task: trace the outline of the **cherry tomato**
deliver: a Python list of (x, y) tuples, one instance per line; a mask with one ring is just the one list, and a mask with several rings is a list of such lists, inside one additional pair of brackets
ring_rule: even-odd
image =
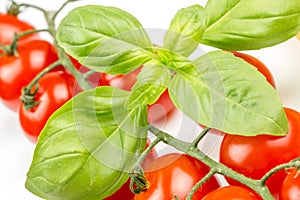
[[(149, 181), (150, 185), (148, 189), (140, 194), (136, 194), (134, 200), (167, 200), (175, 199), (175, 195), (180, 199), (185, 199), (188, 194), (194, 185), (206, 175), (209, 171), (208, 167), (198, 160), (190, 156), (185, 154), (171, 153), (172, 154), (167, 154), (159, 158), (152, 162), (149, 166), (144, 169), (146, 179)], [(199, 200), (208, 193), (213, 190), (218, 188), (219, 186), (214, 176), (199, 188), (196, 192), (192, 199), (194, 200), (199, 199)]]
[[(0, 12), (0, 45), (7, 45), (11, 43), (14, 37), (15, 32), (17, 34), (23, 32), (23, 31), (34, 30), (35, 28), (31, 25), (26, 22), (21, 20), (14, 16), (9, 14), (1, 14)], [(35, 33), (20, 38), (20, 44), (23, 42), (28, 41), (26, 40), (38, 39), (39, 37), (37, 33)]]
[(50, 72), (48, 73), (40, 79), (38, 91), (34, 99), (39, 102), (36, 106), (26, 111), (22, 103), (19, 112), (19, 117), (21, 125), (23, 129), (26, 134), (33, 142), (37, 142), (37, 139), (40, 133), (46, 122), (51, 115), (55, 111), (71, 98), (73, 95), (74, 77), (68, 73), (61, 71), (56, 72)]
[(222, 200), (220, 199), (229, 200), (239, 200), (237, 199), (244, 200), (258, 200), (253, 193), (246, 189), (242, 187), (236, 186), (227, 186), (220, 188), (213, 191), (206, 195), (202, 200)]
[[(278, 136), (262, 135), (251, 137), (232, 135), (227, 134), (223, 139), (220, 150), (220, 162), (226, 165), (236, 171), (254, 179), (261, 179), (263, 175), (274, 167), (280, 164), (285, 163), (300, 156), (300, 113), (294, 110), (288, 108), (284, 108), (286, 114), (288, 119), (289, 130), (286, 136)], [(282, 170), (272, 175), (267, 181), (267, 185), (275, 197), (278, 192), (285, 175), (284, 170)], [(236, 183), (231, 180), (228, 180), (232, 185)]]
[(59, 59), (58, 58), (55, 48), (49, 42), (42, 40), (31, 40), (33, 41), (28, 41), (26, 45), (20, 45), (18, 51), (18, 56), (4, 55), (0, 56), (0, 96), (4, 104), (8, 106), (11, 110), (17, 111), (20, 104), (20, 97), (22, 88), (28, 84), (38, 73), (48, 66)]
[(243, 59), (250, 64), (257, 68), (257, 70), (265, 76), (267, 81), (275, 88), (275, 81), (273, 76), (270, 71), (261, 61), (254, 57), (250, 55), (243, 53), (235, 51), (233, 52), (232, 52), (235, 56)]
[[(111, 196), (104, 199), (107, 200), (133, 200), (134, 198), (134, 194), (130, 189), (130, 178), (120, 189)], [(143, 168), (147, 167), (149, 164), (150, 163), (155, 160), (158, 156), (158, 155), (155, 149), (152, 149), (146, 157), (142, 164)], [(150, 140), (147, 140), (147, 144), (146, 147), (150, 144)]]
[(300, 199), (300, 176), (298, 171), (294, 168), (287, 171), (287, 174), (282, 184), (280, 191), (280, 200), (296, 200)]

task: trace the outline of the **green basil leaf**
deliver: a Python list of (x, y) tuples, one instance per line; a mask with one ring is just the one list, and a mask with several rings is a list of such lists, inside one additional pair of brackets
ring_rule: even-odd
[(296, 0), (283, 1), (265, 0), (208, 0), (205, 10), (207, 19), (206, 28), (201, 41), (204, 44), (223, 49), (230, 50), (245, 50), (258, 49), (275, 45), (284, 41), (296, 35), (300, 30), (300, 2)]
[(195, 5), (179, 10), (172, 21), (169, 28), (164, 37), (164, 46), (173, 52), (187, 57), (196, 49), (198, 45), (201, 40), (205, 25), (205, 19), (204, 10), (202, 6), (198, 5)]
[(282, 104), (275, 89), (268, 83), (263, 75), (257, 71), (257, 69), (251, 65), (227, 52), (218, 51), (214, 51), (198, 58), (193, 63), (198, 72), (192, 74), (188, 71), (178, 69), (177, 74), (171, 82), (169, 88), (170, 95), (176, 106), (192, 119), (203, 125), (223, 131), (227, 133), (251, 136), (262, 134), (279, 135), (285, 135), (287, 132), (287, 121)]
[(87, 5), (89, 6), (78, 7), (73, 10), (63, 19), (58, 28), (56, 37), (59, 44), (66, 52), (75, 58), (81, 63), (94, 71), (105, 72), (113, 74), (124, 74), (129, 72), (148, 61), (156, 54), (151, 53), (152, 44), (147, 34), (135, 17), (124, 11), (114, 7), (107, 7), (95, 5)]
[(133, 108), (137, 107), (142, 104), (142, 105), (146, 105), (155, 103), (163, 92), (166, 90), (169, 83), (171, 79), (171, 73), (169, 69), (165, 66), (161, 64), (157, 64), (156, 63), (152, 64), (148, 64), (144, 65), (140, 73), (137, 78), (137, 81), (132, 90), (128, 99), (127, 106), (127, 107), (132, 109)]
[(102, 199), (109, 196), (122, 186), (124, 182), (128, 179), (128, 172), (134, 164), (139, 152), (145, 148), (147, 133), (147, 107), (143, 106), (130, 110), (124, 109), (124, 104), (127, 100), (129, 92), (115, 88), (106, 86), (80, 93), (64, 105), (51, 116), (45, 127), (42, 131), (34, 153), (34, 157), (29, 171), (27, 175), (26, 185), (27, 189), (38, 196), (47, 199), (80, 199), (85, 200)]

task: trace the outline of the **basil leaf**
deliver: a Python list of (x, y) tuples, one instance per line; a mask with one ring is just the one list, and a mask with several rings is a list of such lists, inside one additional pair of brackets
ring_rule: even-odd
[(132, 90), (128, 99), (127, 106), (127, 107), (132, 109), (133, 108), (137, 107), (142, 104), (142, 105), (146, 105), (155, 103), (159, 98), (161, 94), (165, 91), (171, 79), (171, 74), (169, 69), (165, 66), (161, 64), (148, 64), (144, 65), (140, 73), (137, 78), (137, 81)]
[(201, 40), (205, 25), (205, 21), (204, 10), (202, 6), (198, 5), (194, 5), (187, 8), (184, 8), (178, 11), (171, 23), (169, 28), (164, 37), (164, 46), (170, 50), (175, 53), (181, 54), (183, 56), (188, 56), (197, 48), (198, 44)]
[(127, 100), (129, 93), (113, 87), (100, 87), (95, 89), (80, 93), (53, 114), (42, 131), (34, 153), (34, 157), (29, 171), (27, 175), (26, 186), (29, 191), (45, 199), (82, 199), (86, 200), (93, 199), (102, 199), (109, 196), (122, 186), (124, 182), (128, 179), (128, 172), (134, 164), (139, 152), (145, 148), (147, 133), (147, 107), (143, 106), (130, 110), (124, 109), (124, 104)]
[(87, 5), (89, 6), (78, 7), (73, 10), (63, 19), (58, 28), (56, 37), (59, 44), (66, 52), (78, 60), (82, 64), (95, 71), (102, 72), (106, 72), (112, 74), (124, 74), (129, 72), (148, 61), (156, 54), (151, 53), (152, 44), (147, 34), (135, 17), (124, 11), (114, 7), (108, 7), (93, 5)]
[(296, 35), (300, 30), (300, 2), (296, 0), (283, 1), (265, 0), (208, 0), (205, 10), (207, 17), (206, 29), (203, 35), (201, 43), (222, 49), (231, 50), (247, 50), (258, 49), (275, 45), (284, 41)]
[(275, 89), (268, 83), (263, 75), (258, 72), (256, 68), (230, 53), (219, 51), (214, 51), (196, 59), (193, 63), (198, 72), (192, 74), (183, 70), (177, 69), (177, 74), (171, 82), (169, 89), (170, 95), (176, 106), (192, 119), (203, 125), (223, 131), (227, 133), (250, 136), (262, 134), (279, 135), (285, 135), (287, 132), (287, 121), (282, 104)]

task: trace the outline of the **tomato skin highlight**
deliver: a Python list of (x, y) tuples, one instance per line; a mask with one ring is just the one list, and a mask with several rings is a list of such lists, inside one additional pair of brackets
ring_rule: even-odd
[[(12, 42), (15, 33), (18, 34), (22, 32), (30, 30), (34, 30), (35, 28), (31, 25), (24, 21), (23, 21), (17, 17), (13, 16), (14, 15), (0, 13), (0, 44), (3, 45), (8, 45)], [(19, 38), (21, 39), (18, 42), (18, 44), (21, 44), (33, 39), (38, 39), (39, 37), (40, 36), (36, 33)]]
[(300, 175), (296, 168), (295, 170), (295, 168), (287, 170), (287, 174), (282, 184), (280, 191), (280, 200), (296, 200), (300, 199)]
[(222, 200), (220, 199), (229, 200), (258, 200), (253, 193), (246, 189), (242, 187), (236, 186), (226, 186), (221, 188), (220, 188), (213, 191), (206, 195), (202, 200)]
[(50, 116), (60, 107), (70, 99), (71, 99), (73, 95), (74, 77), (66, 72), (59, 71), (57, 72), (50, 72), (41, 78), (39, 82), (39, 88), (35, 98), (36, 101), (39, 101), (39, 104), (26, 111), (22, 103), (19, 112), (19, 117), (21, 126), (25, 133), (28, 138), (35, 143), (37, 142), (40, 133), (47, 121)]
[[(147, 167), (144, 170), (146, 179), (149, 181), (150, 185), (148, 189), (140, 194), (136, 194), (134, 200), (147, 200), (170, 199), (175, 199), (175, 195), (180, 199), (185, 199), (188, 194), (194, 185), (209, 172), (209, 168), (198, 160), (188, 155), (184, 154), (175, 153), (171, 153), (160, 157), (154, 161)], [(194, 200), (201, 199), (205, 195), (211, 191), (220, 187), (214, 176), (198, 189), (192, 199)]]
[[(28, 41), (26, 45), (20, 45), (18, 51), (19, 56), (4, 55), (0, 56), (0, 96), (4, 104), (9, 108), (14, 111), (18, 110), (21, 102), (20, 99), (22, 88), (28, 85), (37, 74), (44, 69), (54, 62), (58, 60), (58, 57), (55, 49), (52, 44), (46, 41), (42, 40), (31, 40), (33, 41)], [(54, 70), (61, 70), (62, 68), (60, 67)]]
[[(251, 137), (242, 136), (226, 134), (222, 142), (220, 150), (220, 162), (233, 169), (234, 170), (251, 178), (258, 179), (262, 178), (265, 174), (267, 172), (276, 166), (287, 162), (300, 156), (300, 113), (289, 108), (284, 108), (286, 114), (288, 119), (289, 130), (286, 136), (278, 136), (262, 135)], [(280, 170), (271, 176), (267, 181), (267, 185), (274, 196), (277, 196), (282, 182), (285, 176), (284, 170)], [(230, 179), (227, 179), (231, 185), (240, 185), (240, 184)]]

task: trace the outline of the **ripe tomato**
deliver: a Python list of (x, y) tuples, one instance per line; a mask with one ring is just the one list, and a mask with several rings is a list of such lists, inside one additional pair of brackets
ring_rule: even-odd
[[(285, 163), (300, 156), (300, 113), (294, 110), (288, 108), (284, 108), (286, 114), (288, 119), (289, 130), (286, 136), (278, 136), (262, 135), (251, 137), (232, 135), (227, 134), (223, 139), (220, 150), (220, 162), (226, 165), (236, 171), (254, 179), (260, 179), (267, 172), (274, 167), (280, 164)], [(267, 185), (275, 196), (278, 192), (285, 175), (284, 170), (281, 170), (271, 176), (267, 183)], [(230, 180), (228, 181), (232, 184), (237, 184)]]
[[(11, 43), (14, 37), (14, 34), (17, 33), (17, 34), (23, 32), (23, 31), (34, 30), (35, 28), (29, 24), (24, 21), (23, 21), (12, 15), (8, 14), (1, 14), (0, 12), (0, 45), (7, 45)], [(38, 39), (39, 37), (37, 33), (33, 34), (32, 34), (25, 36), (20, 39), (20, 44), (23, 42), (28, 41), (26, 40)]]
[[(107, 200), (133, 200), (134, 198), (134, 194), (130, 189), (130, 178), (120, 189), (111, 196), (104, 199)], [(152, 149), (146, 157), (142, 164), (143, 168), (147, 167), (149, 164), (150, 163), (155, 160), (158, 156), (158, 155), (155, 149)], [(150, 144), (150, 140), (148, 138), (146, 147)]]
[(11, 110), (17, 111), (20, 104), (20, 97), (22, 88), (28, 84), (38, 73), (48, 66), (59, 59), (58, 58), (55, 48), (49, 42), (42, 40), (31, 40), (33, 41), (28, 41), (26, 45), (20, 45), (18, 51), (19, 56), (4, 55), (0, 56), (0, 96), (2, 99), (4, 104), (8, 106)]
[(26, 111), (22, 103), (19, 112), (19, 117), (21, 125), (23, 129), (26, 134), (33, 142), (37, 142), (37, 139), (40, 133), (46, 122), (51, 115), (55, 111), (73, 96), (73, 86), (75, 81), (73, 76), (66, 72), (60, 71), (56, 72), (50, 72), (41, 78), (39, 82), (39, 88), (35, 98), (36, 101), (39, 101), (39, 104)]
[(258, 200), (253, 193), (246, 189), (242, 187), (236, 186), (227, 186), (220, 188), (213, 191), (207, 194), (202, 200), (222, 200), (220, 199), (229, 200), (238, 200), (236, 199), (245, 200)]
[[(100, 86), (111, 86), (119, 88), (125, 90), (130, 91), (133, 86), (137, 80), (137, 76), (140, 72), (142, 68), (143, 67), (140, 67), (135, 70), (127, 74), (123, 75), (113, 75), (102, 73), (95, 73), (89, 77), (89, 81), (90, 81), (92, 86), (95, 87), (102, 85)], [(150, 122), (164, 122), (169, 114), (173, 111), (175, 107), (171, 99), (170, 99), (168, 91), (165, 91), (161, 96), (153, 105), (149, 105), (148, 108), (149, 111), (148, 116)], [(80, 72), (85, 73), (89, 71), (86, 67), (77, 62), (74, 58), (70, 57), (74, 65)], [(81, 92), (80, 91), (79, 86), (75, 86), (75, 93)]]
[(275, 88), (275, 81), (273, 76), (270, 71), (261, 61), (254, 57), (250, 55), (243, 53), (235, 51), (233, 52), (232, 52), (235, 56), (243, 59), (250, 64), (257, 68), (257, 70), (265, 76), (267, 81)]
[[(198, 160), (190, 156), (185, 154), (171, 153), (158, 158), (145, 168), (145, 178), (149, 181), (150, 185), (148, 189), (140, 194), (136, 194), (134, 200), (152, 200), (175, 199), (175, 195), (180, 199), (185, 199), (188, 194), (194, 185), (206, 175), (209, 171), (208, 167)], [(214, 176), (198, 189), (193, 197), (193, 200), (200, 199), (212, 190), (217, 189), (219, 186)]]
[(296, 200), (300, 199), (300, 176), (298, 171), (294, 168), (287, 171), (287, 174), (282, 184), (280, 191), (280, 200)]

